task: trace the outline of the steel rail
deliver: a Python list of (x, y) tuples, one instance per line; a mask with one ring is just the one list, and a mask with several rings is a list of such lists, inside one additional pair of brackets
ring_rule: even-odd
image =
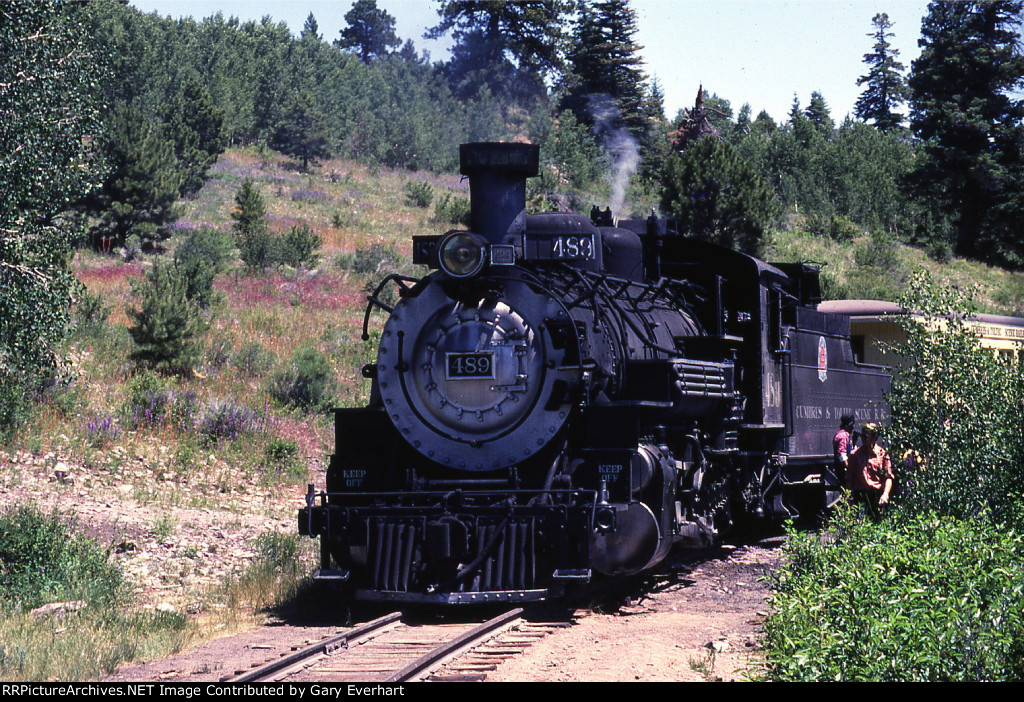
[(393, 612), (361, 625), (343, 633), (307, 647), (296, 652), (237, 676), (225, 679), (224, 682), (251, 682), (256, 681), (299, 663), (318, 654), (328, 655), (340, 648), (347, 647), (348, 641), (363, 636), (394, 622), (401, 618), (402, 612)]
[(454, 652), (499, 627), (521, 617), (523, 612), (523, 608), (516, 608), (494, 618), (454, 638), (389, 676), (384, 682), (408, 682)]

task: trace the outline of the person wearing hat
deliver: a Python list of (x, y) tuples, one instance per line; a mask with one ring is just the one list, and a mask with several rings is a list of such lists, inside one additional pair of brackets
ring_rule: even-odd
[(870, 422), (864, 426), (861, 433), (861, 444), (848, 456), (847, 475), (847, 486), (852, 490), (854, 501), (864, 503), (872, 516), (878, 516), (882, 508), (888, 504), (894, 481), (894, 476), (890, 459), (886, 451), (877, 444), (878, 426)]

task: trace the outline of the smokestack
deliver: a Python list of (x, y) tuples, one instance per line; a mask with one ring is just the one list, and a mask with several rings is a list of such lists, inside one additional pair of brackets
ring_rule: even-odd
[(522, 233), (525, 229), (526, 178), (539, 175), (539, 146), (532, 144), (490, 142), (460, 145), (460, 172), (470, 178), (471, 231), (484, 237), (492, 244), (503, 243), (508, 235)]

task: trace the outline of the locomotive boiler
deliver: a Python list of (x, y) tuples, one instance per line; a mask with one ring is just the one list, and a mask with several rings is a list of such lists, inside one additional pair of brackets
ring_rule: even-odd
[(609, 214), (525, 214), (525, 179), (538, 174), (538, 146), (485, 142), (460, 147), (461, 172), (470, 180), (471, 218), (469, 229), (413, 239), (414, 261), (434, 270), (421, 279), (390, 274), (370, 297), (365, 326), (374, 307), (386, 311), (376, 362), (363, 369), (372, 386), (368, 407), (335, 410), (336, 445), (321, 493), (311, 485), (298, 518), (300, 533), (321, 539), (319, 578), (346, 582), (359, 599), (446, 604), (547, 599), (598, 576), (632, 575), (656, 565), (676, 546), (711, 544), (737, 522), (813, 517), (836, 501), (840, 484), (832, 469), (831, 439), (842, 413), (873, 421), (885, 420), (886, 368), (858, 363), (851, 350), (848, 316), (818, 312), (818, 269), (802, 264), (772, 264), (686, 236), (671, 221), (657, 217), (613, 223)]

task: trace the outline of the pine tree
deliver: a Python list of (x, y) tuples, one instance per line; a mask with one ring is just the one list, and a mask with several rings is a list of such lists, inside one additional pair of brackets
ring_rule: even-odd
[(769, 135), (775, 132), (778, 127), (773, 118), (768, 114), (766, 110), (761, 110), (751, 124), (751, 133), (756, 134)]
[(207, 172), (227, 146), (227, 141), (223, 133), (224, 112), (214, 104), (209, 92), (194, 76), (190, 75), (186, 79), (176, 97), (164, 110), (164, 121), (169, 135), (174, 144), (174, 150), (182, 176), (180, 191), (182, 196), (195, 194), (202, 186)]
[(184, 173), (179, 167), (173, 144), (158, 125), (154, 125), (138, 110), (119, 103), (115, 109), (103, 152), (111, 169), (101, 191), (90, 202), (92, 210), (100, 219), (91, 232), (95, 247), (108, 250), (126, 245), (130, 237), (136, 237), (145, 248), (170, 237), (169, 225), (181, 214), (177, 202)]
[(752, 127), (751, 115), (752, 109), (749, 103), (744, 103), (737, 114), (735, 123), (727, 138), (734, 146), (751, 133)]
[(795, 94), (789, 117), (787, 127), (794, 137), (798, 145), (803, 148), (809, 148), (814, 141), (824, 136), (823, 132), (818, 129), (816, 125), (809, 116), (811, 112), (810, 108), (806, 111), (802, 109), (798, 98)]
[(595, 116), (594, 104), (612, 106), (619, 113), (616, 123), (626, 128), (638, 138), (647, 128), (647, 77), (643, 69), (643, 60), (639, 53), (643, 48), (635, 43), (636, 25), (635, 13), (626, 0), (607, 0), (582, 7), (568, 58), (570, 70), (564, 107), (573, 111), (581, 122), (592, 126), (599, 121)]
[(236, 243), (242, 259), (251, 272), (261, 272), (265, 267), (275, 264), (275, 242), (267, 223), (267, 210), (262, 196), (254, 182), (247, 178), (235, 196), (235, 208), (231, 214)]
[(450, 32), (455, 40), (451, 53), (452, 58), (444, 67), (452, 91), (462, 101), (476, 101), (479, 94), (485, 102), (495, 100), (502, 109), (504, 122), (521, 121), (516, 112), (531, 111), (536, 104), (545, 104), (547, 99), (546, 78), (561, 72), (564, 39), (562, 28), (567, 6), (567, 0), (439, 0), (440, 23), (428, 31), (426, 37), (437, 38)]
[(904, 67), (897, 59), (899, 51), (891, 46), (887, 39), (895, 35), (887, 31), (893, 26), (886, 13), (875, 14), (872, 22), (876, 30), (867, 36), (874, 36), (875, 42), (872, 53), (864, 54), (864, 62), (870, 67), (867, 75), (860, 77), (857, 82), (858, 86), (867, 84), (865, 91), (858, 99), (855, 106), (855, 115), (860, 119), (873, 122), (874, 126), (884, 132), (900, 129), (905, 118), (895, 110), (909, 98), (909, 89), (902, 74)]
[(657, 183), (668, 159), (672, 152), (672, 147), (668, 134), (671, 128), (665, 114), (664, 92), (657, 78), (650, 80), (650, 88), (644, 106), (646, 120), (644, 130), (640, 137), (641, 151), (640, 178), (649, 183)]
[(797, 129), (799, 125), (807, 119), (805, 114), (800, 104), (798, 96), (795, 93), (789, 114), (788, 115), (788, 123), (791, 128)]
[(202, 308), (207, 308), (213, 303), (216, 297), (213, 285), (215, 277), (227, 269), (230, 258), (233, 254), (230, 236), (219, 230), (208, 228), (201, 228), (192, 232), (174, 251), (174, 266), (185, 283), (185, 296)]
[(307, 17), (304, 23), (303, 29), (300, 34), (300, 41), (305, 40), (317, 42), (321, 42), (322, 38), (319, 33), (318, 23), (312, 12)]
[(331, 157), (324, 116), (316, 107), (310, 93), (302, 92), (295, 99), (284, 115), (280, 124), (271, 139), (269, 145), (272, 149), (301, 160), (303, 169), (307, 171), (310, 162), (316, 163), (320, 159)]
[(357, 50), (362, 61), (368, 65), (373, 58), (386, 56), (391, 48), (399, 46), (401, 42), (395, 32), (395, 18), (384, 10), (378, 8), (375, 0), (356, 0), (351, 9), (344, 16), (348, 26), (341, 30), (340, 38), (333, 43), (340, 48)]
[(685, 151), (670, 158), (663, 179), (662, 210), (678, 221), (683, 233), (756, 255), (764, 235), (776, 216), (777, 206), (774, 193), (770, 187), (747, 162), (742, 159), (730, 145), (714, 137), (704, 137), (691, 144)]
[(922, 142), (910, 182), (919, 203), (929, 212), (932, 223), (947, 222), (947, 231), (924, 231), (919, 234), (924, 241), (947, 240), (958, 254), (1016, 267), (1024, 266), (1024, 190), (1024, 103), (1013, 94), (1024, 84), (1024, 57), (1019, 50), (1017, 32), (1024, 3), (1020, 0), (999, 0), (987, 2), (932, 2), (922, 25), (922, 55), (912, 63), (910, 86), (911, 129)]
[(831, 145), (828, 173), (833, 182), (830, 189), (837, 213), (850, 219), (866, 229), (897, 233), (909, 231), (909, 199), (902, 184), (913, 162), (912, 147), (899, 130), (885, 132), (859, 121), (847, 118), (837, 131)]
[(490, 48), (489, 64), (496, 65), (504, 58), (512, 59), (520, 69), (541, 76), (560, 71), (562, 63), (561, 55), (563, 40), (561, 27), (568, 8), (565, 0), (439, 0), (441, 7), (437, 10), (442, 21), (427, 32), (427, 38), (437, 38), (451, 32), (457, 43), (461, 44), (469, 40)]
[(803, 215), (830, 216), (833, 212), (829, 188), (828, 154), (831, 134), (815, 125), (801, 106), (795, 95), (788, 121), (777, 127), (764, 111), (751, 123), (750, 134), (737, 144), (737, 150), (769, 183), (786, 208)]
[(128, 329), (135, 346), (130, 358), (140, 365), (158, 372), (183, 374), (190, 371), (199, 358), (200, 342), (207, 326), (197, 304), (186, 296), (186, 281), (173, 265), (156, 263), (141, 283), (136, 286), (134, 292), (141, 297), (141, 306), (127, 310), (134, 323)]
[(811, 100), (805, 112), (806, 117), (826, 138), (830, 138), (835, 126), (826, 102), (822, 94), (815, 90), (811, 95)]

